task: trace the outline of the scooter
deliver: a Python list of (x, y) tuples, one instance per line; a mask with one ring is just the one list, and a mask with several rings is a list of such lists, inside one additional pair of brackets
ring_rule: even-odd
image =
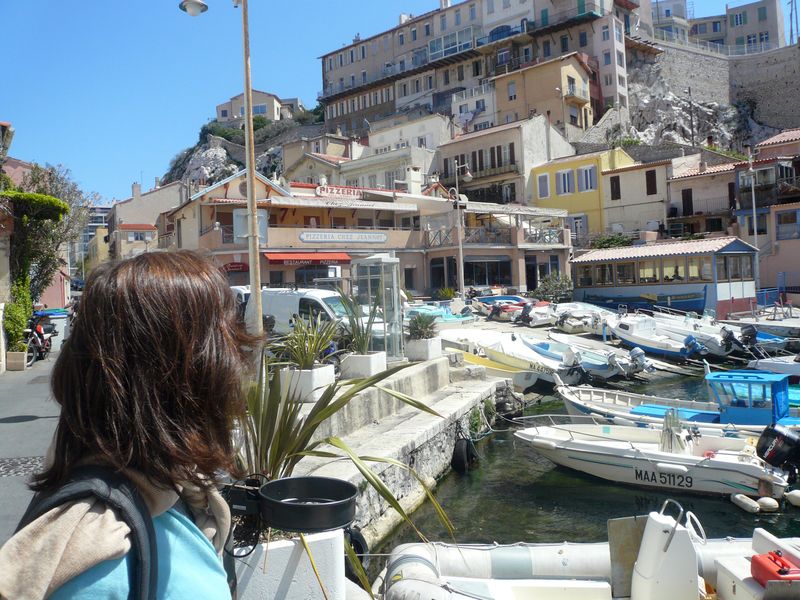
[(29, 367), (37, 360), (44, 360), (50, 352), (52, 345), (52, 338), (58, 335), (55, 325), (48, 323), (41, 323), (45, 316), (36, 312), (29, 318), (28, 327), (24, 330), (26, 347), (26, 366)]

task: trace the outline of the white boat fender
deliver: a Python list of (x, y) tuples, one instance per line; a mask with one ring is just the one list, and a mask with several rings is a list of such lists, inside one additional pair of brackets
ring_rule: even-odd
[(545, 450), (555, 450), (557, 446), (556, 447), (556, 443), (550, 440), (534, 439), (531, 443), (534, 448)]
[(761, 512), (767, 513), (776, 512), (779, 510), (779, 503), (774, 498), (768, 497), (762, 497), (758, 499), (757, 503)]
[(793, 506), (800, 507), (800, 490), (793, 490), (786, 493), (785, 496), (786, 500)]
[(732, 494), (730, 498), (733, 503), (747, 512), (754, 514), (760, 512), (760, 507), (759, 503), (741, 493)]

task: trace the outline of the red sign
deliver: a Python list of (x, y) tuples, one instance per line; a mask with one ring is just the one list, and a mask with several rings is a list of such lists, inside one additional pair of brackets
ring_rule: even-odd
[(226, 273), (249, 272), (249, 266), (247, 263), (237, 262), (226, 263), (222, 268)]

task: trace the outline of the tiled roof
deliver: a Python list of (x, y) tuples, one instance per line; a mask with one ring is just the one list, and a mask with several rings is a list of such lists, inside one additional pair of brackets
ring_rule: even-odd
[(122, 223), (117, 226), (117, 229), (125, 231), (138, 231), (157, 230), (156, 226), (149, 224), (132, 224)]
[(728, 172), (733, 172), (735, 168), (739, 163), (737, 162), (732, 162), (719, 165), (715, 165), (707, 166), (703, 172), (698, 168), (694, 168), (679, 172), (672, 177), (673, 180), (702, 175), (710, 175)]
[(339, 164), (350, 161), (351, 159), (346, 157), (331, 155), (320, 153), (308, 153), (312, 156), (335, 164)]
[(703, 254), (717, 252), (734, 242), (742, 240), (732, 236), (721, 237), (698, 240), (669, 242), (594, 250), (572, 260), (572, 263), (585, 263), (602, 262), (629, 259), (656, 258), (660, 257), (696, 254)]
[(524, 119), (496, 126), (460, 135), (451, 140), (441, 143), (438, 147), (442, 147), (488, 135), (495, 133), (517, 128), (521, 127), (525, 121), (529, 119)]
[(787, 143), (791, 142), (800, 141), (800, 128), (786, 129), (780, 133), (757, 144), (757, 148)]

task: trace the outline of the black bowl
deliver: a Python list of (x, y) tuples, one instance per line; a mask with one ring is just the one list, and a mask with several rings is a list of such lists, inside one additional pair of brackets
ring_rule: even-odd
[(267, 526), (291, 532), (314, 533), (346, 527), (354, 521), (356, 500), (358, 493), (357, 487), (346, 481), (333, 478), (307, 476), (285, 478), (271, 481), (262, 486), (259, 493), (261, 516)]

